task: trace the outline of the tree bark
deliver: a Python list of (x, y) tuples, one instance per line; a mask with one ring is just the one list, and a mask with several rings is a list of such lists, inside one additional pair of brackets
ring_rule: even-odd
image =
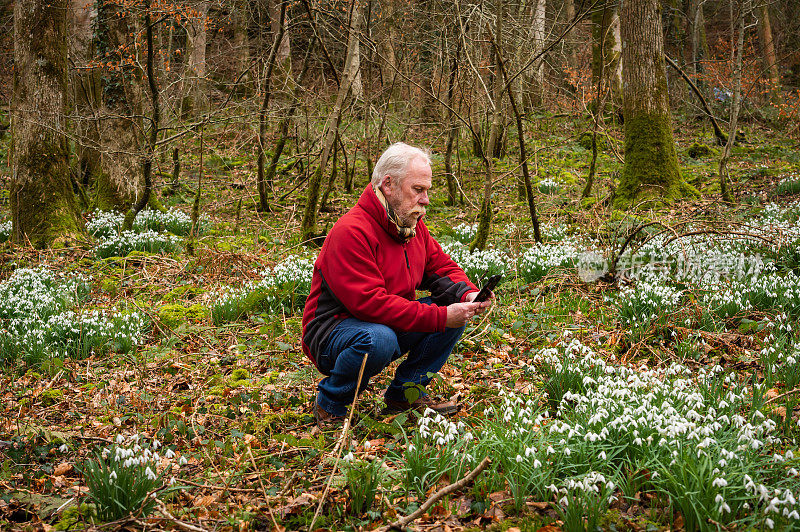
[(101, 172), (97, 177), (94, 202), (96, 208), (103, 210), (127, 210), (143, 191), (143, 182), (140, 167), (141, 132), (143, 128), (141, 120), (142, 110), (142, 92), (136, 77), (140, 71), (127, 63), (129, 57), (122, 55), (123, 51), (133, 49), (132, 35), (133, 30), (129, 14), (123, 7), (112, 2), (98, 2), (98, 55), (101, 62), (110, 62), (113, 66), (101, 70), (103, 102), (98, 114), (98, 124), (101, 149)]
[(762, 3), (759, 7), (759, 15), (758, 26), (762, 49), (764, 69), (767, 73), (770, 84), (769, 88), (772, 98), (776, 98), (779, 94), (780, 90), (780, 78), (773, 37), (770, 19), (768, 4)]
[[(731, 107), (730, 125), (728, 133), (728, 138), (721, 155), (719, 165), (720, 192), (723, 200), (728, 203), (732, 203), (733, 199), (727, 184), (729, 175), (727, 165), (735, 139), (739, 112), (741, 105), (741, 86), (744, 40), (745, 27), (743, 2), (738, 2), (736, 9), (736, 19), (735, 23), (738, 28), (738, 33), (736, 45), (732, 45), (732, 56), (734, 68), (732, 80), (734, 91)], [(734, 11), (734, 0), (731, 0), (731, 15)]]
[(347, 53), (335, 104), (328, 116), (324, 129), (322, 150), (319, 165), (312, 175), (308, 185), (307, 198), (301, 224), (301, 241), (310, 241), (316, 228), (317, 206), (321, 183), (336, 137), (344, 104), (356, 75), (357, 64), (355, 63), (356, 43), (358, 42), (362, 17), (358, 12), (358, 4), (357, 0), (352, 0), (350, 8), (351, 12), (349, 34), (348, 38)]
[(187, 38), (187, 64), (184, 74), (184, 86), (181, 113), (184, 117), (198, 114), (204, 112), (207, 107), (207, 99), (205, 90), (207, 30), (206, 26), (210, 0), (196, 0), (193, 7), (196, 12), (194, 16), (189, 19), (186, 26)]
[(77, 68), (73, 69), (70, 76), (71, 98), (75, 116), (74, 128), (78, 161), (78, 181), (83, 188), (94, 184), (97, 178), (102, 172), (100, 163), (101, 157), (99, 149), (100, 141), (98, 124), (96, 118), (101, 99), (100, 79), (97, 70), (89, 65), (96, 57), (96, 50), (93, 27), (96, 23), (97, 11), (94, 3), (88, 3), (84, 0), (71, 0), (70, 21), (70, 50), (69, 55), (75, 63)]
[(286, 99), (287, 91), (291, 82), (292, 65), (291, 58), (290, 33), (290, 19), (289, 15), (287, 2), (283, 0), (270, 0), (268, 9), (269, 11), (271, 28), (273, 36), (281, 35), (276, 54), (275, 63), (274, 81), (272, 85), (277, 91), (277, 95), (281, 95), (281, 100)]
[[(603, 83), (610, 89), (617, 107), (622, 106), (622, 74), (620, 20), (617, 3), (610, 0), (608, 0), (592, 13), (592, 80), (595, 87)], [(598, 79), (602, 74), (606, 80)], [(598, 102), (594, 102), (596, 107)]]
[(451, 206), (455, 206), (457, 193), (455, 175), (452, 168), (452, 156), (454, 143), (459, 130), (458, 122), (453, 115), (455, 88), (456, 81), (458, 73), (459, 57), (461, 52), (462, 40), (457, 37), (455, 45), (455, 51), (450, 63), (450, 69), (448, 83), (448, 98), (447, 121), (449, 124), (449, 129), (444, 160), (445, 166), (445, 171), (448, 193), (447, 205)]
[(658, 0), (627, 0), (622, 4), (621, 21), (624, 105), (625, 162), (615, 201), (616, 207), (627, 208), (637, 201), (653, 199), (668, 201), (679, 196), (685, 186), (681, 178), (673, 136), (663, 52), (663, 33)]
[(69, 177), (69, 152), (64, 128), (67, 99), (67, 15), (69, 8), (68, 0), (28, 0), (16, 2), (14, 8), (14, 72), (12, 116), (12, 177), (10, 185), (10, 202), (12, 217), (12, 242), (22, 244), (29, 242), (37, 248), (70, 243), (81, 233)]

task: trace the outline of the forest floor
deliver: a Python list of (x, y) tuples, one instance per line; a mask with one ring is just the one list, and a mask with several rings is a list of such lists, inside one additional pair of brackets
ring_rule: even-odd
[[(298, 241), (304, 189), (293, 155), (287, 155), (272, 197), (287, 196), (266, 214), (255, 211), (254, 159), (228, 144), (227, 131), (207, 133), (202, 202), (203, 230), (188, 255), (185, 235), (197, 177), (199, 148), (185, 158), (186, 191), (159, 199), (181, 213), (139, 224), (139, 240), (117, 236), (118, 220), (85, 213), (97, 237), (76, 248), (40, 251), (0, 244), (0, 527), (21, 530), (135, 529), (228, 530), (374, 529), (412, 513), (440, 488), (461, 479), (487, 455), (492, 463), (473, 481), (436, 501), (412, 523), (418, 530), (568, 530), (601, 528), (639, 530), (797, 527), (800, 461), (797, 387), (800, 383), (800, 151), (796, 142), (755, 124), (745, 124), (746, 140), (734, 149), (730, 170), (735, 206), (719, 203), (716, 148), (706, 153), (692, 144), (712, 144), (709, 129), (698, 123), (677, 129), (682, 175), (702, 194), (656, 211), (631, 215), (612, 213), (608, 201), (622, 146), (618, 135), (602, 137), (597, 184), (590, 200), (579, 200), (591, 156), (580, 136), (586, 123), (547, 116), (532, 122), (538, 205), (545, 243), (534, 244), (526, 202), (516, 196), (516, 156), (500, 158), (490, 249), (473, 255), (466, 251), (478, 210), (484, 175), (476, 158), (462, 148), (458, 164), (463, 203), (447, 207), (441, 154), (434, 153), (434, 192), (426, 220), (433, 233), (476, 282), (486, 273), (505, 272), (493, 311), (470, 325), (429, 392), (462, 402), (463, 410), (448, 420), (410, 414), (383, 416), (381, 394), (392, 372), (382, 374), (359, 399), (348, 436), (318, 433), (311, 410), (319, 374), (300, 349), (301, 314), (315, 251)], [(318, 227), (327, 228), (353, 204), (368, 181), (360, 160), (350, 194), (337, 187)], [(124, 495), (133, 497), (122, 517), (107, 510), (126, 471), (134, 476)], [(413, 130), (406, 141), (426, 145), (436, 132)], [(598, 277), (617, 255), (619, 278)], [(7, 194), (0, 204), (0, 221), (8, 219)], [(141, 460), (124, 468), (114, 455)]]

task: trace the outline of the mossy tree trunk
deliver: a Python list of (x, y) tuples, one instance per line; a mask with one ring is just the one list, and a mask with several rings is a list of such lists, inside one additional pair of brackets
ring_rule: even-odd
[(359, 11), (357, 0), (352, 0), (351, 5), (351, 12), (347, 51), (344, 67), (335, 104), (328, 116), (323, 133), (323, 145), (319, 164), (312, 175), (308, 185), (306, 202), (301, 223), (301, 241), (310, 241), (315, 235), (318, 202), (322, 179), (335, 142), (344, 104), (355, 77), (357, 65), (355, 61), (356, 47), (355, 43), (359, 38), (362, 15)]
[[(720, 191), (723, 201), (733, 203), (733, 197), (728, 187), (729, 173), (727, 165), (730, 157), (732, 148), (735, 141), (737, 124), (741, 106), (742, 78), (743, 52), (744, 44), (745, 22), (744, 4), (740, 2), (735, 10), (736, 14), (734, 16), (734, 2), (731, 0), (730, 6), (732, 31), (736, 26), (738, 33), (736, 44), (732, 44), (733, 74), (732, 78), (734, 92), (731, 107), (730, 121), (727, 141), (724, 147), (720, 158), (719, 167)], [(733, 30), (731, 36), (733, 39)]]
[(454, 116), (453, 110), (455, 93), (455, 86), (458, 74), (458, 66), (462, 43), (461, 39), (457, 37), (455, 45), (455, 52), (450, 62), (450, 70), (448, 78), (447, 102), (448, 106), (447, 111), (447, 121), (450, 126), (448, 133), (444, 162), (445, 164), (445, 171), (448, 193), (447, 205), (452, 206), (456, 206), (457, 191), (455, 175), (452, 168), (452, 156), (454, 143), (459, 130), (458, 123)]
[(621, 22), (623, 73), (624, 109), (625, 161), (615, 201), (617, 208), (628, 208), (637, 203), (653, 199), (668, 201), (679, 196), (684, 185), (680, 173), (673, 135), (663, 51), (663, 36), (660, 7), (657, 0), (626, 0), (622, 5)]
[(504, 86), (502, 72), (502, 41), (504, 0), (496, 0), (496, 11), (494, 41), (496, 45), (494, 49), (495, 64), (493, 96), (490, 100), (493, 112), (493, 118), (488, 140), (486, 150), (479, 154), (484, 163), (486, 173), (485, 177), (483, 199), (481, 205), (476, 234), (470, 244), (470, 251), (485, 249), (489, 236), (493, 214), (491, 198), (492, 194), (492, 186), (494, 178), (493, 165), (493, 158), (502, 133), (502, 115), (501, 110)]
[(206, 67), (207, 23), (210, 0), (194, 0), (190, 5), (196, 13), (188, 21), (186, 26), (187, 40), (187, 63), (183, 78), (183, 98), (181, 106), (181, 112), (182, 116), (198, 115), (204, 112), (208, 105), (206, 94)]
[(14, 8), (14, 67), (12, 119), (12, 179), (10, 185), (10, 201), (12, 217), (12, 241), (22, 244), (29, 242), (37, 248), (68, 243), (81, 234), (69, 174), (69, 153), (64, 129), (67, 97), (67, 15), (69, 7), (67, 0), (28, 0), (16, 2)]

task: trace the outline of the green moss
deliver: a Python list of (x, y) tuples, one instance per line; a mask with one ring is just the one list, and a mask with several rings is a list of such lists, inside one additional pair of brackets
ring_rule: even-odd
[(164, 296), (164, 301), (171, 302), (179, 300), (189, 300), (194, 299), (207, 291), (203, 288), (190, 285), (183, 285), (172, 290)]
[(697, 159), (710, 156), (711, 155), (715, 155), (719, 152), (705, 144), (694, 142), (687, 150), (687, 155), (693, 159)]
[(40, 399), (45, 406), (51, 406), (60, 403), (63, 399), (64, 395), (64, 391), (59, 389), (49, 389), (42, 392), (40, 396)]
[(118, 294), (120, 287), (120, 283), (118, 279), (112, 278), (106, 278), (101, 281), (101, 290), (113, 298)]
[(158, 316), (162, 323), (172, 328), (186, 322), (200, 322), (206, 319), (208, 312), (206, 308), (199, 304), (192, 305), (188, 307), (178, 304), (168, 304), (161, 307), (158, 311)]
[(97, 521), (97, 514), (95, 504), (82, 503), (78, 506), (71, 506), (64, 510), (61, 515), (61, 519), (54, 525), (53, 530), (60, 531), (77, 530), (85, 528), (82, 524), (95, 524)]
[(235, 368), (232, 373), (229, 380), (231, 386), (238, 386), (245, 385), (249, 384), (250, 373), (247, 369), (243, 368)]
[(682, 196), (696, 193), (690, 185), (686, 185), (681, 176), (677, 158), (669, 114), (642, 114), (625, 119), (625, 161), (620, 184), (616, 192), (614, 208), (625, 209), (641, 206), (651, 206), (669, 203)]

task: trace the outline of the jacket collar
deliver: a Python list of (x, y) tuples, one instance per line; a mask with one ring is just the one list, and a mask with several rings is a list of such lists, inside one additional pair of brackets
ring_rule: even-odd
[[(395, 240), (400, 243), (404, 243), (411, 239), (405, 239), (400, 235), (396, 224), (390, 220), (387, 210), (381, 203), (376, 194), (371, 184), (368, 184), (358, 200), (357, 205), (363, 209)], [(417, 228), (421, 222), (421, 220), (417, 222)]]

